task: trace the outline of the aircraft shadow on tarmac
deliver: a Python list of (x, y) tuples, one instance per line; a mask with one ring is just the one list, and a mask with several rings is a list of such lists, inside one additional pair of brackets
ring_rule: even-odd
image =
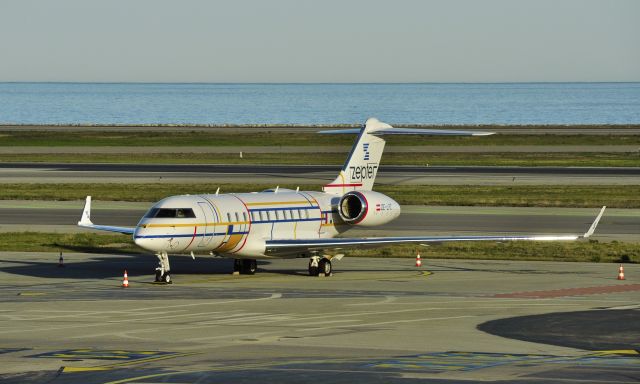
[[(51, 278), (96, 279), (122, 277), (125, 268), (130, 277), (148, 275), (152, 275), (157, 263), (156, 256), (145, 254), (96, 254), (88, 257), (84, 255), (82, 261), (77, 261), (74, 254), (63, 254), (65, 264), (65, 268), (58, 267), (58, 254), (52, 253), (50, 261), (32, 261), (0, 260), (0, 263), (9, 265), (0, 266), (0, 271), (7, 273), (34, 277)], [(204, 274), (229, 274), (233, 269), (233, 261), (229, 259), (219, 259), (193, 260), (189, 257), (175, 257), (171, 259), (172, 273), (177, 274), (193, 275)]]
[[(126, 268), (129, 277), (152, 275), (157, 264), (155, 256), (147, 254), (95, 254), (80, 261), (74, 260), (74, 254), (64, 254), (65, 268), (58, 267), (58, 254), (51, 253), (51, 261), (32, 261), (0, 260), (1, 264), (11, 264), (6, 266), (0, 266), (0, 271), (7, 273), (34, 277), (47, 278), (99, 279), (121, 277)], [(233, 260), (224, 258), (198, 257), (194, 261), (188, 256), (173, 256), (171, 260), (171, 269), (173, 275), (230, 275), (233, 270)], [(264, 269), (264, 267), (273, 263), (267, 260), (259, 260), (257, 274), (267, 273), (271, 274), (295, 276), (309, 276), (306, 267), (306, 259), (300, 259), (299, 268), (276, 268)], [(339, 271), (336, 273), (363, 272), (381, 272), (378, 270), (364, 268), (353, 271)], [(406, 267), (396, 269), (385, 269), (384, 272), (411, 272)]]
[[(58, 254), (51, 252), (51, 260), (45, 261), (40, 260), (36, 261), (28, 260), (28, 256), (23, 260), (0, 260), (4, 265), (0, 267), (0, 271), (12, 274), (44, 278), (100, 279), (122, 277), (125, 268), (130, 277), (152, 275), (157, 263), (156, 257), (150, 254), (136, 253), (105, 253), (101, 252), (83, 256), (82, 261), (78, 261), (74, 253), (64, 254), (65, 268), (58, 268)], [(233, 270), (233, 260), (225, 258), (197, 257), (194, 261), (188, 256), (183, 255), (171, 257), (171, 267), (173, 275), (229, 275)], [(544, 268), (540, 269), (505, 269), (503, 263), (484, 262), (482, 266), (476, 268), (468, 267), (459, 267), (449, 264), (440, 264), (435, 261), (429, 261), (422, 270), (436, 273), (441, 272), (478, 272), (512, 274), (547, 274), (570, 275), (585, 274), (582, 272), (556, 271)], [(272, 264), (271, 260), (259, 260), (257, 275), (266, 273), (279, 275), (298, 276), (308, 276), (305, 259), (300, 259), (299, 264), (291, 268), (263, 268)], [(407, 268), (407, 265), (412, 265), (412, 259), (399, 259), (400, 264), (398, 268), (380, 270), (365, 267), (345, 270), (337, 269), (336, 274), (358, 272), (405, 272), (420, 271)]]

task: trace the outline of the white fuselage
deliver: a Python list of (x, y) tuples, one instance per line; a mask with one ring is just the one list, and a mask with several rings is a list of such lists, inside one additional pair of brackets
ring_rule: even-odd
[[(282, 189), (276, 192), (270, 191), (254, 193), (194, 195), (173, 196), (162, 200), (153, 206), (141, 220), (135, 230), (133, 237), (136, 244), (143, 248), (151, 251), (172, 253), (207, 252), (238, 258), (268, 258), (265, 254), (265, 241), (281, 239), (308, 239), (331, 238), (349, 229), (351, 225), (344, 223), (338, 212), (339, 196), (322, 192), (299, 192)], [(376, 210), (376, 201), (371, 201), (372, 207), (367, 213), (368, 219), (380, 225), (390, 221), (399, 216), (399, 205), (393, 210)], [(378, 194), (387, 199), (391, 198)]]

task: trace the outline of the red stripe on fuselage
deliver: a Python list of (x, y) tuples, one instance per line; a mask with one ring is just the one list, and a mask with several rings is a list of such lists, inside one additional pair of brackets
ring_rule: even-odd
[(324, 186), (326, 187), (359, 187), (363, 185), (362, 183), (352, 183), (350, 184), (328, 184)]
[[(197, 228), (197, 224), (195, 227), (194, 225), (194, 231), (193, 236), (190, 242), (185, 248), (185, 250), (191, 245), (196, 237)], [(205, 226), (205, 230), (206, 232), (206, 227)], [(206, 237), (206, 233), (205, 232), (205, 235)]]

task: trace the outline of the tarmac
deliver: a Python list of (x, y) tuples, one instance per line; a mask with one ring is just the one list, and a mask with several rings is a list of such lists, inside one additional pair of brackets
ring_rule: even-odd
[[(125, 164), (103, 163), (0, 163), (0, 183), (162, 183), (246, 183), (248, 176), (255, 183), (294, 184), (312, 184), (323, 185), (334, 179), (340, 169), (340, 165), (255, 165), (179, 164)], [(410, 185), (624, 185), (640, 185), (640, 168), (636, 167), (502, 167), (480, 166), (402, 166), (382, 165), (379, 170), (376, 179), (377, 184)]]
[[(295, 383), (303, 382), (430, 383), (515, 382), (538, 383), (556, 382), (637, 383), (640, 379), (640, 306), (638, 302), (640, 265), (625, 265), (626, 280), (616, 280), (618, 265), (587, 263), (423, 260), (422, 268), (415, 267), (413, 259), (347, 258), (334, 264), (334, 276), (319, 278), (306, 276), (306, 259), (262, 261), (255, 276), (233, 276), (231, 260), (208, 258), (173, 257), (174, 285), (151, 284), (154, 256), (64, 253), (65, 268), (57, 267), (59, 254), (2, 252), (0, 258), (0, 383), (203, 383), (228, 382)], [(121, 288), (123, 270), (129, 274), (130, 288)]]

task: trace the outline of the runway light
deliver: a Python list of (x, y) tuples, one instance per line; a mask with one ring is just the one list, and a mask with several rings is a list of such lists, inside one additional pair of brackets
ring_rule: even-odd
[(421, 267), (422, 263), (420, 254), (419, 253), (418, 251), (416, 258), (415, 266), (417, 267)]
[(619, 266), (617, 281), (618, 280), (625, 280), (624, 269), (622, 265)]

